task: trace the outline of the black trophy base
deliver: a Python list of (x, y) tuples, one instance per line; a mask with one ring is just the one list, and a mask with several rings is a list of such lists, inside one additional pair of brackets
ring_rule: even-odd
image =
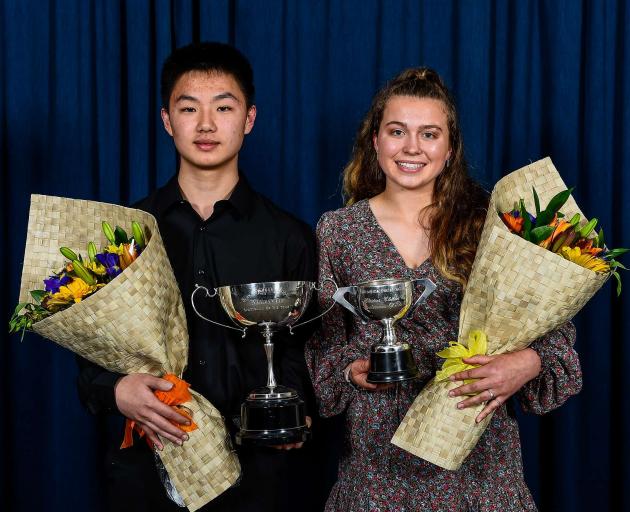
[(399, 346), (391, 347), (391, 350), (379, 351), (390, 347), (380, 347), (373, 347), (370, 358), (370, 371), (366, 379), (370, 383), (376, 384), (385, 383), (392, 383), (412, 380), (418, 377), (419, 372), (414, 361), (410, 347), (401, 347)]
[(282, 386), (276, 386), (273, 390), (266, 388), (261, 388), (253, 391), (241, 406), (241, 429), (236, 435), (236, 444), (246, 446), (269, 446), (307, 441), (311, 437), (311, 433), (306, 424), (304, 404), (295, 391)]

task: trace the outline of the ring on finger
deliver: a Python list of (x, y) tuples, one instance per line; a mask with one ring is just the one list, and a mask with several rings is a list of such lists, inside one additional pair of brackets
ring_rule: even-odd
[(489, 388), (487, 390), (490, 396), (488, 402), (496, 399), (496, 396), (493, 391)]

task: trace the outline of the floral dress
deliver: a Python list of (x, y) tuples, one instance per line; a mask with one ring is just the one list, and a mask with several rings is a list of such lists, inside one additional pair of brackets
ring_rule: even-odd
[[(431, 279), (438, 287), (427, 301), (416, 309), (412, 317), (400, 320), (396, 325), (398, 339), (411, 345), (420, 373), (418, 380), (402, 383), (383, 391), (368, 391), (355, 388), (344, 379), (343, 371), (353, 360), (369, 357), (371, 345), (382, 337), (382, 327), (377, 323), (363, 324), (339, 305), (323, 317), (322, 325), (307, 344), (306, 357), (322, 415), (327, 417), (346, 412), (344, 451), (340, 462), (338, 479), (327, 501), (326, 510), (355, 512), (466, 511), (534, 511), (536, 506), (524, 481), (518, 427), (509, 401), (498, 409), (478, 444), (459, 470), (451, 471), (440, 468), (393, 445), (390, 440), (412, 402), (442, 363), (435, 353), (448, 346), (448, 340), (456, 340), (462, 291), (459, 285), (442, 277), (429, 259), (414, 269), (408, 268), (390, 239), (377, 222), (366, 199), (354, 205), (323, 215), (317, 227), (320, 281), (327, 277), (344, 286), (379, 278)], [(580, 390), (582, 381), (578, 357), (573, 348), (576, 332), (569, 322), (559, 329), (535, 341), (531, 346), (541, 356), (542, 370), (539, 376), (525, 385), (516, 395), (524, 410), (540, 414), (554, 409)], [(321, 293), (320, 308), (331, 305), (331, 293)]]

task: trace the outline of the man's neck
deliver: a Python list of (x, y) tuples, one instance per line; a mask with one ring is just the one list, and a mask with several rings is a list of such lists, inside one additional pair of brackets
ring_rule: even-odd
[(216, 202), (228, 198), (236, 185), (239, 178), (236, 164), (233, 168), (216, 170), (205, 170), (191, 169), (181, 166), (178, 176), (178, 184), (183, 195), (190, 203), (193, 208), (199, 215), (204, 220), (211, 216)]

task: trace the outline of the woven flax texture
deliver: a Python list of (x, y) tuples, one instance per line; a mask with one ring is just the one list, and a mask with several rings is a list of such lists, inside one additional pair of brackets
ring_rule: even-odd
[[(487, 216), (468, 284), (461, 304), (458, 341), (466, 346), (470, 330), (479, 329), (486, 333), (488, 340), (488, 353), (492, 354), (522, 350), (537, 338), (557, 328), (575, 315), (606, 281), (608, 274), (599, 274), (577, 265), (510, 232), (497, 213), (512, 210), (515, 201), (524, 198), (528, 211), (534, 211), (532, 186), (537, 190), (543, 208), (554, 195), (567, 188), (550, 159), (545, 157), (502, 178), (492, 192)], [(484, 405), (460, 410), (456, 409), (457, 398), (448, 398), (447, 391), (461, 384), (431, 380), (417, 397), (394, 435), (392, 443), (445, 469), (457, 470), (474, 447), (490, 421), (491, 415), (478, 425), (474, 421)], [(571, 196), (562, 209), (569, 219), (575, 213), (581, 214), (583, 224), (587, 221)]]
[[(62, 268), (66, 261), (59, 251), (60, 246), (69, 247), (78, 254), (87, 254), (87, 242), (94, 241), (98, 248), (107, 244), (101, 228), (102, 220), (129, 230), (134, 220), (145, 226), (145, 235), (149, 242), (140, 256), (122, 273), (92, 296), (33, 325), (34, 331), (108, 370), (123, 373), (145, 372), (159, 376), (169, 372), (181, 376), (187, 364), (188, 338), (185, 314), (181, 296), (154, 217), (142, 211), (99, 202), (38, 195), (32, 195), (20, 293), (20, 302), (30, 300), (29, 290), (42, 289), (43, 279)], [(226, 490), (238, 479), (240, 468), (236, 455), (231, 451), (226, 428), (218, 410), (203, 397), (193, 391), (193, 401), (186, 404), (193, 412), (198, 429), (189, 433), (189, 439), (181, 448), (168, 442), (160, 456), (177, 490), (190, 510), (195, 511)]]

